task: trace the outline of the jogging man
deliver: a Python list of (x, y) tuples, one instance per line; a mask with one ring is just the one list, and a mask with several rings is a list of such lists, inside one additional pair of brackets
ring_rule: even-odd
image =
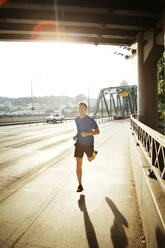
[(79, 115), (75, 120), (77, 128), (77, 134), (72, 138), (76, 141), (75, 146), (75, 150), (74, 157), (75, 155), (77, 165), (76, 172), (79, 185), (77, 189), (77, 192), (81, 192), (83, 190), (82, 181), (82, 162), (84, 153), (86, 153), (88, 160), (88, 161), (92, 161), (95, 157), (98, 151), (94, 151), (94, 137), (92, 136), (99, 134), (100, 132), (97, 124), (95, 120), (87, 115), (86, 114), (87, 110), (87, 106), (85, 103), (81, 102), (79, 105)]

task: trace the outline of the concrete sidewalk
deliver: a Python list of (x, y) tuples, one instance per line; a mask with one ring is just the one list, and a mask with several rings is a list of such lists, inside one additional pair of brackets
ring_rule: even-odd
[(39, 247), (44, 248), (99, 248), (106, 248), (110, 247), (119, 248), (126, 248), (124, 247), (137, 248), (144, 247), (142, 226), (137, 203), (136, 192), (130, 161), (128, 143), (128, 132), (129, 126), (128, 122), (121, 122), (121, 125), (116, 125), (115, 129), (108, 128), (102, 132), (102, 135), (96, 139), (97, 148), (99, 152), (95, 161), (90, 163), (84, 157), (83, 174), (83, 181), (84, 191), (81, 193), (76, 193), (77, 183), (75, 168), (75, 162), (72, 154), (59, 162), (15, 193), (4, 201), (0, 203), (0, 248), (10, 247), (23, 248), (35, 248)]

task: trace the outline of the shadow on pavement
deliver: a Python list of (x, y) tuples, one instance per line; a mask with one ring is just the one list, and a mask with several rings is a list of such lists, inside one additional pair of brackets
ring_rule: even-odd
[(97, 248), (99, 247), (98, 244), (95, 231), (92, 223), (89, 216), (86, 205), (85, 199), (85, 195), (80, 195), (80, 197), (78, 201), (78, 205), (80, 209), (83, 213), (85, 227), (87, 240), (88, 242), (89, 248)]
[(113, 202), (110, 198), (106, 197), (105, 199), (112, 211), (114, 215), (114, 219), (113, 226), (112, 225), (110, 232), (111, 230), (111, 236), (114, 247), (115, 248), (123, 248), (127, 247), (128, 243), (128, 240), (123, 226), (128, 227), (128, 223), (124, 216), (123, 216)]
[(156, 230), (157, 245), (159, 245), (156, 247), (163, 248), (165, 247), (165, 233), (159, 228), (161, 227), (157, 227)]

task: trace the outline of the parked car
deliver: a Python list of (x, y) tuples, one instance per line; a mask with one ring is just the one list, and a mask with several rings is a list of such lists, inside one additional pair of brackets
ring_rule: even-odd
[(46, 118), (46, 122), (48, 123), (52, 123), (61, 122), (61, 124), (64, 118), (63, 114), (61, 113), (55, 113)]

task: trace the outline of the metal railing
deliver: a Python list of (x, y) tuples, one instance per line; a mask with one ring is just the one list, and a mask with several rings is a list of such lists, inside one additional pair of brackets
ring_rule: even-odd
[[(30, 124), (34, 124), (43, 123), (43, 124), (47, 123), (45, 118), (42, 117), (38, 118), (38, 116), (34, 117), (33, 115), (33, 118), (27, 117), (28, 118), (23, 117), (17, 118), (11, 118), (5, 119), (7, 118), (0, 120), (0, 126), (4, 126), (17, 125)], [(108, 122), (113, 121), (114, 118), (112, 116), (106, 117), (108, 116), (103, 116), (101, 117), (102, 116), (95, 118), (96, 122), (100, 123), (104, 123)], [(75, 120), (75, 117), (68, 117), (63, 119), (63, 122), (71, 121)]]
[(149, 160), (151, 166), (150, 173), (156, 176), (156, 178), (160, 183), (164, 191), (165, 191), (165, 136), (150, 128), (134, 118), (135, 117), (131, 116), (131, 125), (134, 132), (135, 133), (138, 140), (144, 149), (147, 156)]

